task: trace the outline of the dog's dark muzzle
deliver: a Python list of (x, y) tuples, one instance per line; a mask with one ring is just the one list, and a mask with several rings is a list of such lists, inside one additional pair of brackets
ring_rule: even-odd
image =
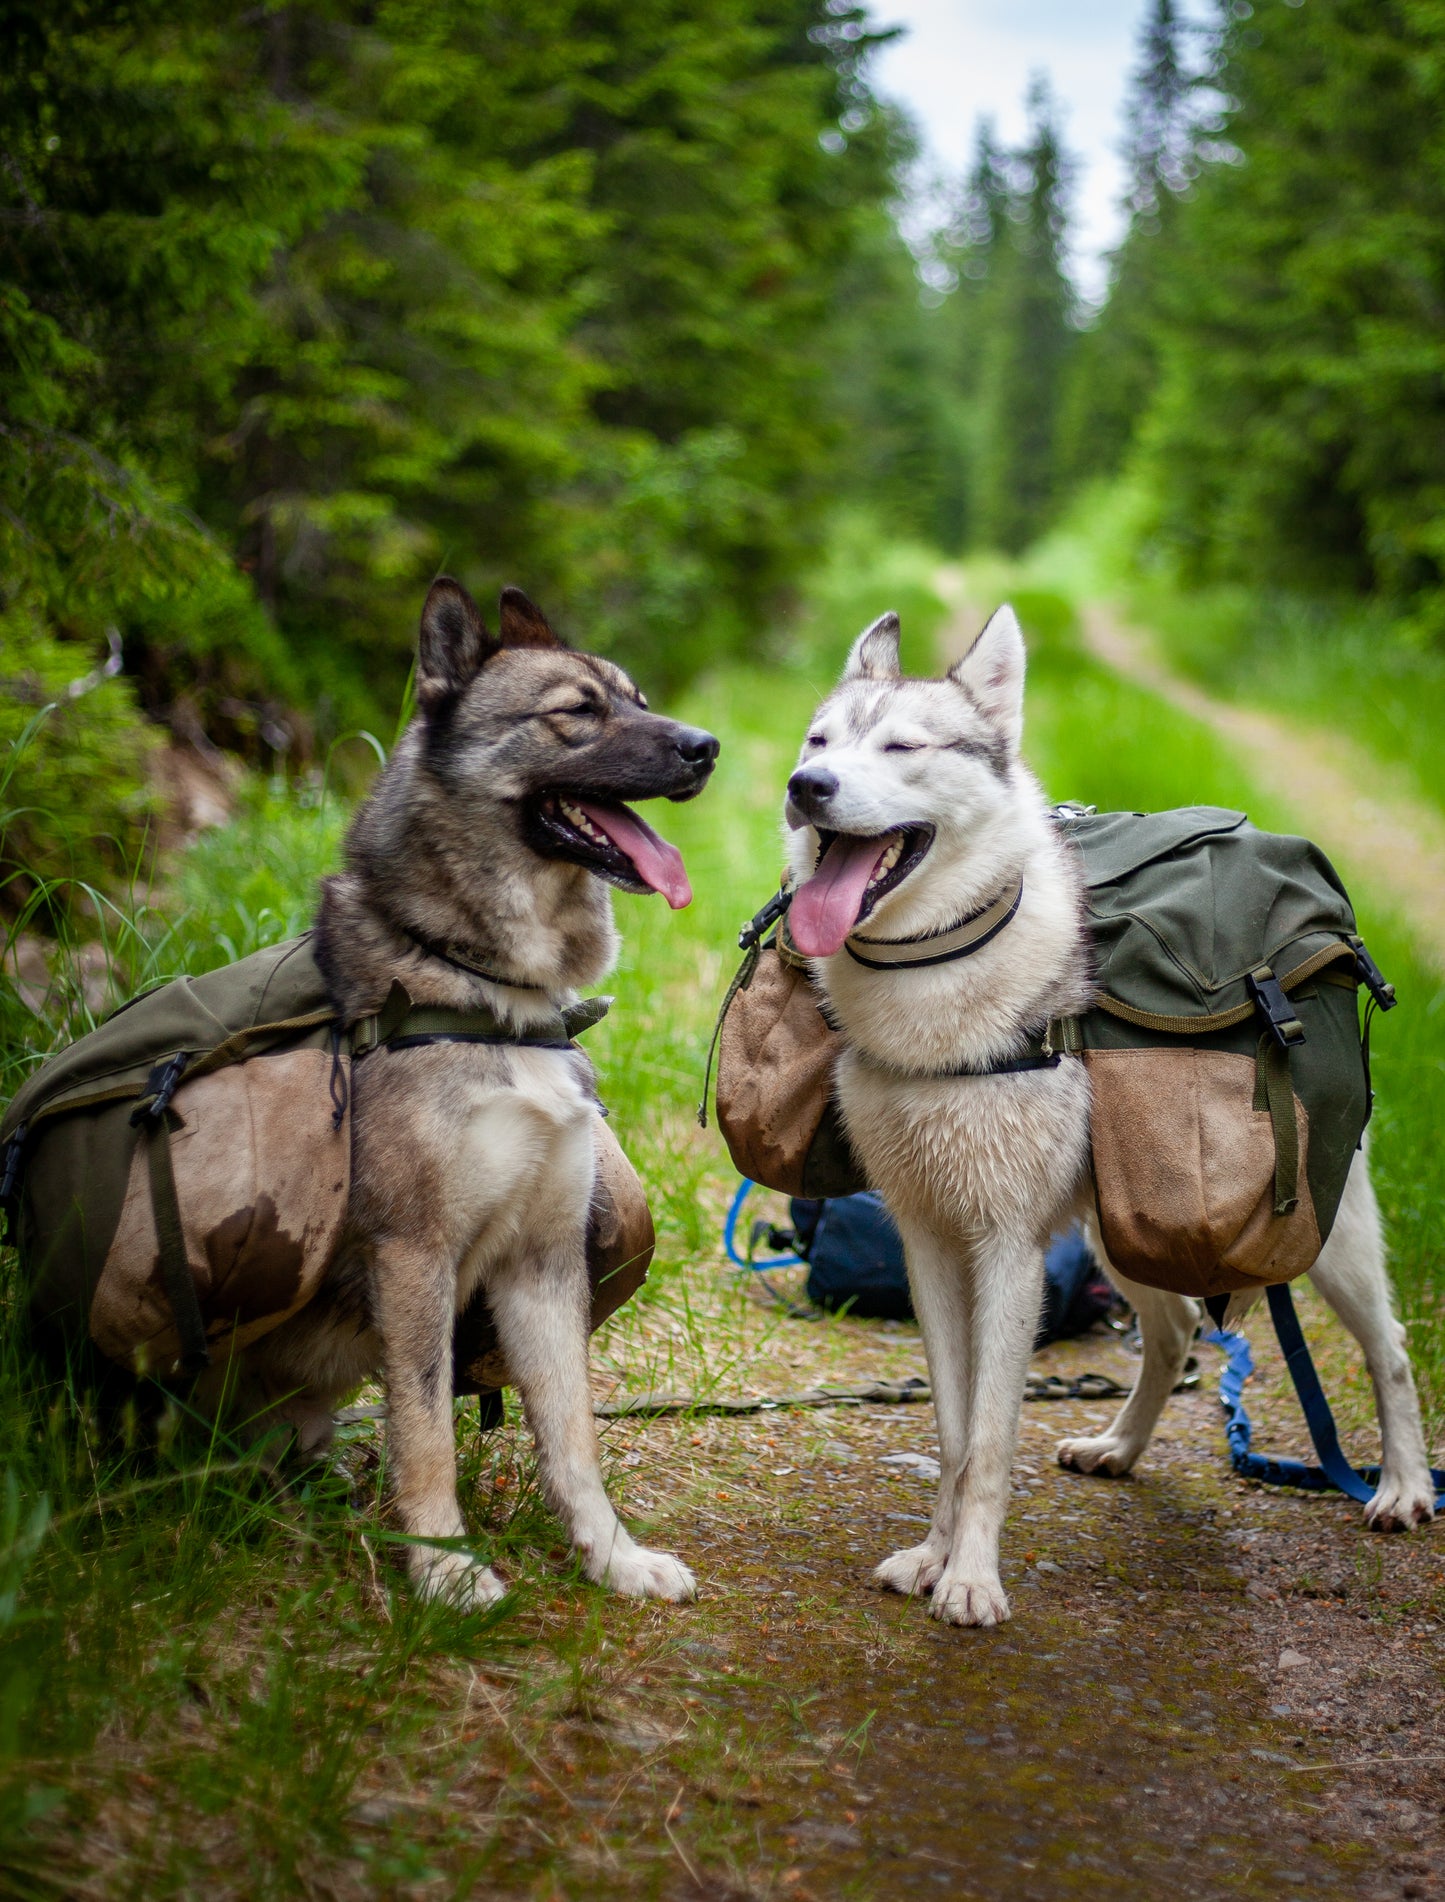
[(678, 786), (668, 790), (664, 796), (674, 800), (682, 800), (695, 796), (705, 785), (713, 770), (720, 751), (720, 741), (708, 731), (676, 722), (668, 722), (671, 732), (671, 744), (680, 776)]

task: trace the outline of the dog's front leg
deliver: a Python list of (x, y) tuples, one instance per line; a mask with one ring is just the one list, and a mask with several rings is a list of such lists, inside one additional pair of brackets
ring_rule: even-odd
[(934, 1588), (931, 1610), (942, 1621), (961, 1625), (990, 1626), (1006, 1621), (1011, 1609), (999, 1576), (999, 1539), (1008, 1501), (1027, 1367), (1039, 1314), (1043, 1273), (1042, 1250), (1030, 1240), (994, 1233), (983, 1238), (975, 1247), (970, 1276), (971, 1308), (967, 1459), (957, 1478), (954, 1524), (947, 1561)]
[(970, 1312), (967, 1289), (957, 1249), (926, 1228), (904, 1222), (902, 1228), (911, 1294), (921, 1329), (929, 1371), (940, 1454), (940, 1476), (929, 1533), (923, 1543), (894, 1552), (876, 1568), (873, 1577), (877, 1586), (906, 1594), (931, 1592), (945, 1567), (952, 1540), (959, 1483), (967, 1461)]
[[(455, 1268), (435, 1251), (396, 1240), (378, 1245), (373, 1270), (373, 1312), (382, 1336), (388, 1399), (387, 1456), (391, 1490), (403, 1530), (415, 1540), (463, 1538), (466, 1532), (457, 1500), (452, 1378), (452, 1339), (455, 1315)], [(408, 1566), (414, 1584), (424, 1597), (446, 1597), (463, 1606), (495, 1602), (506, 1590), (492, 1570), (463, 1550), (415, 1543), (408, 1550)]]
[(638, 1546), (619, 1521), (603, 1485), (587, 1368), (589, 1290), (580, 1234), (571, 1246), (501, 1264), (488, 1275), (487, 1296), (510, 1375), (517, 1388), (536, 1441), (540, 1475), (545, 1497), (565, 1526), (589, 1577), (626, 1594), (680, 1602), (696, 1596), (693, 1575), (675, 1556)]

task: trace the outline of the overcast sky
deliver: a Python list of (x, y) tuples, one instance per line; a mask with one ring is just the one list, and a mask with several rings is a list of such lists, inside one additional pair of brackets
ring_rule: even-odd
[(1004, 143), (1018, 142), (1024, 131), (1023, 97), (1032, 71), (1046, 70), (1062, 103), (1064, 140), (1083, 163), (1075, 191), (1074, 270), (1087, 294), (1101, 287), (1100, 255), (1119, 233), (1121, 107), (1128, 76), (1137, 59), (1136, 40), (1149, 0), (870, 0), (875, 24), (905, 26), (907, 34), (877, 55), (871, 72), (876, 90), (904, 103), (922, 129), (930, 157), (955, 176), (966, 168), (979, 115), (991, 115)]

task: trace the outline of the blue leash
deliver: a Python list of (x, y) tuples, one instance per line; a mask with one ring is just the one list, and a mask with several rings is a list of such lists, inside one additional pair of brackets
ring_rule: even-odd
[[(1338, 1491), (1363, 1504), (1371, 1499), (1380, 1481), (1380, 1467), (1352, 1468), (1340, 1447), (1336, 1425), (1303, 1334), (1288, 1283), (1276, 1283), (1266, 1289), (1271, 1318), (1320, 1463), (1316, 1465), (1252, 1453), (1252, 1425), (1242, 1399), (1243, 1386), (1255, 1370), (1250, 1347), (1245, 1335), (1217, 1327), (1202, 1337), (1221, 1349), (1227, 1360), (1220, 1377), (1219, 1396), (1226, 1419), (1226, 1436), (1235, 1472), (1265, 1484), (1284, 1485), (1307, 1491)], [(725, 1220), (724, 1243), (728, 1257), (737, 1267), (758, 1272), (802, 1263), (795, 1253), (760, 1259), (737, 1250), (736, 1231), (745, 1201), (755, 1185), (745, 1178), (738, 1186)], [(1437, 1510), (1445, 1513), (1445, 1471), (1432, 1471)]]
[[(1307, 1491), (1337, 1490), (1361, 1503), (1367, 1503), (1379, 1485), (1380, 1468), (1353, 1469), (1342, 1452), (1334, 1420), (1303, 1335), (1288, 1284), (1271, 1284), (1267, 1291), (1271, 1316), (1320, 1464), (1316, 1466), (1251, 1453), (1252, 1426), (1242, 1400), (1243, 1385), (1254, 1370), (1250, 1346), (1242, 1334), (1217, 1328), (1203, 1337), (1221, 1348), (1227, 1360), (1220, 1379), (1219, 1396), (1226, 1418), (1226, 1433), (1235, 1472), (1267, 1484), (1287, 1485)], [(1437, 1509), (1445, 1509), (1445, 1472), (1433, 1471)]]
[(747, 1255), (739, 1253), (736, 1243), (736, 1228), (745, 1201), (755, 1185), (749, 1178), (740, 1181), (725, 1219), (723, 1240), (727, 1256), (738, 1267), (760, 1273), (769, 1269), (802, 1264), (804, 1258), (794, 1253), (758, 1259), (752, 1254), (750, 1246)]

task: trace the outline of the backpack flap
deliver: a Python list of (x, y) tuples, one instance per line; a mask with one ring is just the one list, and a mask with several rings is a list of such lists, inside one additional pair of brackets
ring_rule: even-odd
[(1329, 861), (1307, 840), (1261, 832), (1241, 814), (1196, 807), (1176, 813), (1087, 815), (1066, 822), (1083, 858), (1089, 920), (1097, 957), (1097, 1003), (1079, 1022), (1079, 1036), (1093, 1091), (1093, 1157), (1103, 1239), (1115, 1266), (1131, 1279), (1199, 1297), (1288, 1279), (1310, 1268), (1328, 1234), (1370, 1111), (1355, 989), (1362, 968), (1350, 902)]

